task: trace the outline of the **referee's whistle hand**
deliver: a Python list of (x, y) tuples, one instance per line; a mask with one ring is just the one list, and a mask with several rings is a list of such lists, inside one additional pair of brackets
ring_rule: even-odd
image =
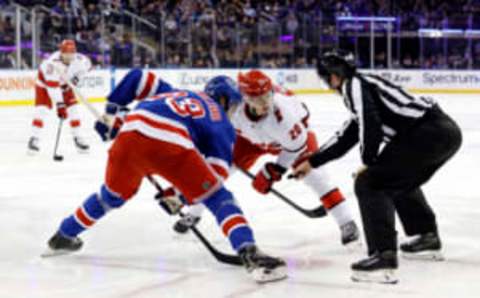
[(296, 179), (301, 179), (305, 177), (312, 169), (312, 168), (308, 160), (306, 160), (294, 168), (292, 173), (287, 177), (291, 179), (293, 178)]

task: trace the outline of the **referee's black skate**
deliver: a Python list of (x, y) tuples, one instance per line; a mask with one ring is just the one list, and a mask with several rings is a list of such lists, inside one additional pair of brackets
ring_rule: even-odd
[(70, 238), (63, 235), (59, 232), (58, 232), (50, 238), (48, 242), (48, 247), (47, 251), (42, 254), (42, 257), (48, 257), (66, 254), (74, 252), (80, 250), (83, 245), (83, 243), (81, 239), (77, 237)]
[(259, 283), (263, 283), (276, 281), (281, 280), (287, 277), (286, 270), (287, 269), (286, 264), (282, 259), (274, 257), (269, 256), (265, 254), (258, 249), (256, 245), (250, 245), (243, 248), (239, 251), (239, 255), (247, 270), (252, 276), (255, 281)]
[(353, 271), (351, 278), (353, 281), (360, 282), (373, 282), (389, 284), (394, 284), (398, 282), (398, 280), (395, 275), (395, 272), (398, 267), (398, 261), (396, 251), (385, 251), (381, 253), (376, 253), (367, 258), (352, 264), (351, 268)]
[(176, 221), (173, 227), (174, 231), (180, 234), (185, 234), (190, 228), (190, 227), (194, 226), (200, 221), (201, 217), (198, 217), (187, 213), (184, 217), (180, 218), (177, 222)]
[(438, 233), (430, 232), (425, 234), (419, 235), (410, 241), (404, 243), (400, 245), (400, 249), (404, 258), (411, 259), (431, 260), (438, 261), (443, 261), (444, 257), (441, 251), (442, 245)]

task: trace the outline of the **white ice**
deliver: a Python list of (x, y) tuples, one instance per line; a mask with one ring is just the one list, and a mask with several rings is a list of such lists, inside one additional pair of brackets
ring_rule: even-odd
[[(85, 134), (92, 147), (90, 155), (80, 155), (75, 152), (68, 126), (63, 129), (60, 151), (66, 158), (63, 162), (53, 162), (52, 157), (57, 121), (52, 112), (44, 133), (41, 155), (33, 157), (26, 155), (26, 144), (29, 137), (32, 107), (0, 108), (0, 297), (30, 297), (61, 298), (109, 297), (113, 298), (154, 297), (362, 297), (480, 297), (480, 192), (478, 188), (480, 157), (480, 97), (465, 95), (433, 95), (463, 128), (464, 143), (460, 151), (424, 188), (437, 215), (447, 261), (435, 263), (400, 259), (399, 285), (362, 284), (350, 281), (350, 263), (364, 256), (364, 251), (349, 253), (340, 244), (338, 229), (332, 218), (308, 219), (271, 195), (263, 196), (257, 194), (250, 188), (248, 180), (239, 173), (228, 180), (228, 186), (236, 194), (254, 230), (258, 244), (265, 251), (285, 258), (288, 262), (289, 279), (277, 283), (258, 285), (247, 275), (244, 269), (217, 263), (192, 235), (176, 236), (171, 227), (176, 218), (165, 215), (153, 200), (154, 190), (145, 180), (138, 195), (123, 207), (110, 213), (92, 228), (81, 235), (86, 246), (74, 255), (45, 259), (39, 257), (62, 219), (73, 212), (86, 197), (97, 190), (102, 183), (108, 145), (102, 144), (91, 128), (93, 120), (86, 109), (82, 109)], [(303, 96), (312, 113), (311, 125), (322, 143), (348, 116), (340, 100), (332, 95)], [(348, 198), (355, 217), (359, 219), (357, 204), (353, 194), (351, 173), (360, 165), (357, 147), (345, 157), (329, 166), (332, 175)], [(283, 180), (277, 188), (305, 207), (315, 207), (319, 201), (303, 184)], [(231, 253), (230, 247), (217, 228), (209, 215), (198, 226), (214, 244), (224, 251)], [(402, 229), (398, 227), (400, 241), (405, 239)]]

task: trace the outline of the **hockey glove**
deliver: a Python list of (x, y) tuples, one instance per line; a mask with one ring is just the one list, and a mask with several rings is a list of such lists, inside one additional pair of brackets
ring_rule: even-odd
[(114, 117), (112, 126), (108, 125), (107, 123), (111, 121), (105, 120), (97, 120), (95, 123), (94, 127), (95, 131), (99, 134), (103, 141), (109, 141), (114, 139), (118, 133), (120, 129), (123, 124), (123, 120), (118, 117)]
[(68, 115), (67, 110), (66, 104), (63, 102), (59, 102), (56, 104), (57, 114), (58, 118), (64, 120), (66, 119)]
[(116, 104), (112, 103), (107, 103), (105, 115), (102, 118), (102, 120), (97, 120), (95, 123), (94, 128), (98, 134), (99, 134), (103, 141), (108, 141), (114, 139), (118, 133), (118, 132), (123, 124), (123, 120), (120, 116), (121, 112), (123, 111), (122, 107)]
[(286, 172), (286, 168), (274, 163), (270, 162), (265, 164), (264, 168), (259, 171), (252, 182), (252, 186), (260, 193), (265, 194), (269, 192), (274, 182), (281, 181), (282, 175)]
[(181, 209), (184, 205), (180, 194), (179, 196), (173, 187), (168, 187), (167, 189), (159, 191), (155, 196), (155, 200), (157, 200), (159, 204), (169, 215), (173, 215), (178, 214)]

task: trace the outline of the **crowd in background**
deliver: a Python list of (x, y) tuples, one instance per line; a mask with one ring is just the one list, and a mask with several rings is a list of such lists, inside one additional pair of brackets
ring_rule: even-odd
[[(391, 26), (393, 33), (398, 34), (392, 40), (392, 66), (407, 68), (459, 68), (480, 67), (480, 41), (454, 37), (421, 40), (416, 34), (419, 28), (439, 28), (480, 29), (480, 0), (406, 0), (402, 1), (386, 0), (269, 0), (265, 1), (237, 0), (54, 0), (40, 1), (28, 0), (16, 1), (0, 0), (0, 68), (17, 68), (16, 52), (14, 47), (16, 39), (14, 2), (30, 9), (36, 5), (35, 25), (31, 13), (24, 13), (21, 20), (22, 68), (31, 66), (31, 42), (32, 26), (36, 27), (40, 46), (38, 54), (40, 58), (53, 50), (62, 38), (74, 38), (77, 42), (79, 51), (88, 54), (99, 67), (107, 66), (126, 67), (136, 66), (163, 67), (307, 67), (315, 63), (315, 57), (324, 50), (335, 47), (342, 47), (356, 52), (361, 66), (370, 66), (370, 56), (369, 23), (352, 23), (343, 26), (336, 21), (338, 16), (394, 16), (398, 18), (393, 24), (379, 23), (375, 26)], [(378, 29), (379, 36), (375, 40), (375, 67), (387, 67), (386, 30)]]

